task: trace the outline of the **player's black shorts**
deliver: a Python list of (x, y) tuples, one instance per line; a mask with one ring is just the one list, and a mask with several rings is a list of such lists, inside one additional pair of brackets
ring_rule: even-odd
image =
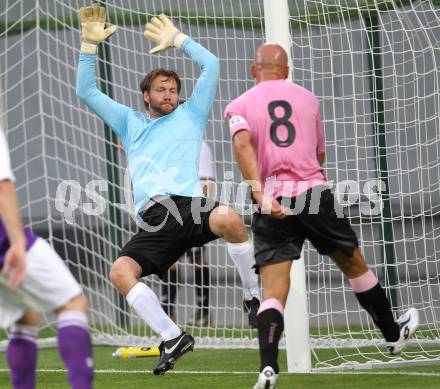
[(220, 204), (210, 199), (199, 197), (194, 198), (180, 196), (171, 196), (160, 200), (146, 210), (143, 216), (144, 225), (140, 227), (138, 231), (122, 249), (118, 256), (128, 256), (135, 260), (142, 267), (142, 277), (151, 274), (157, 274), (161, 279), (170, 266), (191, 247), (199, 247), (218, 238), (211, 230), (209, 226), (209, 216), (212, 210)]
[[(300, 213), (301, 206), (297, 206), (296, 214), (278, 220), (270, 215), (258, 213), (254, 214), (252, 226), (257, 272), (259, 266), (278, 263), (299, 258), (305, 238), (309, 240), (321, 255), (327, 255), (338, 249), (350, 258), (358, 244), (358, 240), (356, 234), (342, 211), (340, 204), (336, 202), (331, 190), (320, 187), (314, 187), (296, 198), (284, 199), (283, 204), (293, 210), (296, 202), (304, 206)], [(314, 191), (313, 198), (317, 200), (311, 204), (312, 190)], [(319, 191), (321, 195), (319, 200)]]

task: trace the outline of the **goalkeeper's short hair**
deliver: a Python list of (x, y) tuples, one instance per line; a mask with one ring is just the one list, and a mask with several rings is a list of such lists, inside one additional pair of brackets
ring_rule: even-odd
[[(181, 87), (181, 81), (179, 75), (175, 71), (162, 68), (158, 68), (153, 70), (146, 75), (141, 82), (139, 86), (142, 93), (145, 91), (150, 92), (152, 83), (156, 77), (161, 76), (167, 77), (167, 79), (173, 79), (176, 81), (178, 94), (180, 93)], [(149, 104), (144, 101), (144, 104), (147, 110), (149, 108)]]

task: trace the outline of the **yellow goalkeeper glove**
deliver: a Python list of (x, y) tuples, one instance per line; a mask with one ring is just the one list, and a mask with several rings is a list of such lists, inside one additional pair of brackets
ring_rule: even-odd
[(97, 49), (97, 45), (103, 41), (111, 35), (117, 30), (117, 26), (113, 25), (109, 25), (106, 29), (106, 9), (95, 3), (90, 6), (80, 8), (80, 19), (82, 34), (81, 52), (94, 55)]
[(179, 48), (182, 46), (183, 42), (187, 36), (179, 31), (173, 24), (171, 20), (170, 20), (166, 15), (162, 14), (157, 17), (153, 17), (150, 22), (145, 25), (144, 38), (150, 39), (159, 45), (149, 51), (150, 55), (164, 50), (168, 48), (173, 46)]

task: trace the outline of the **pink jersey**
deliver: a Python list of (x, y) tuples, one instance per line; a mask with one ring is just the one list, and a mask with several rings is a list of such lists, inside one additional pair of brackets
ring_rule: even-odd
[(316, 156), (325, 152), (324, 134), (323, 125), (320, 114), (320, 105), (318, 100), (311, 92), (296, 84), (283, 80), (274, 80), (261, 82), (231, 102), (225, 109), (225, 118), (229, 123), (232, 139), (237, 132), (244, 130), (251, 132), (253, 145), (257, 156), (261, 182), (266, 194), (276, 197), (294, 197), (316, 185), (325, 185), (326, 179)]

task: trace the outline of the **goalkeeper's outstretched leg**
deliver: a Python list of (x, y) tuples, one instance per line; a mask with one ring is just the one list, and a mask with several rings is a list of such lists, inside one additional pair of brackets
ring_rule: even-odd
[(116, 260), (111, 269), (110, 278), (115, 286), (126, 298), (129, 305), (150, 327), (156, 333), (160, 335), (162, 341), (159, 347), (160, 353), (160, 360), (153, 372), (157, 375), (165, 374), (166, 371), (173, 368), (175, 363), (182, 355), (188, 351), (193, 350), (194, 344), (194, 340), (191, 335), (187, 334), (178, 326), (171, 319), (164, 310), (156, 294), (145, 284), (139, 281), (140, 277), (144, 274), (151, 274), (154, 272), (153, 265), (145, 263), (143, 269), (135, 259), (125, 256), (121, 256)]

